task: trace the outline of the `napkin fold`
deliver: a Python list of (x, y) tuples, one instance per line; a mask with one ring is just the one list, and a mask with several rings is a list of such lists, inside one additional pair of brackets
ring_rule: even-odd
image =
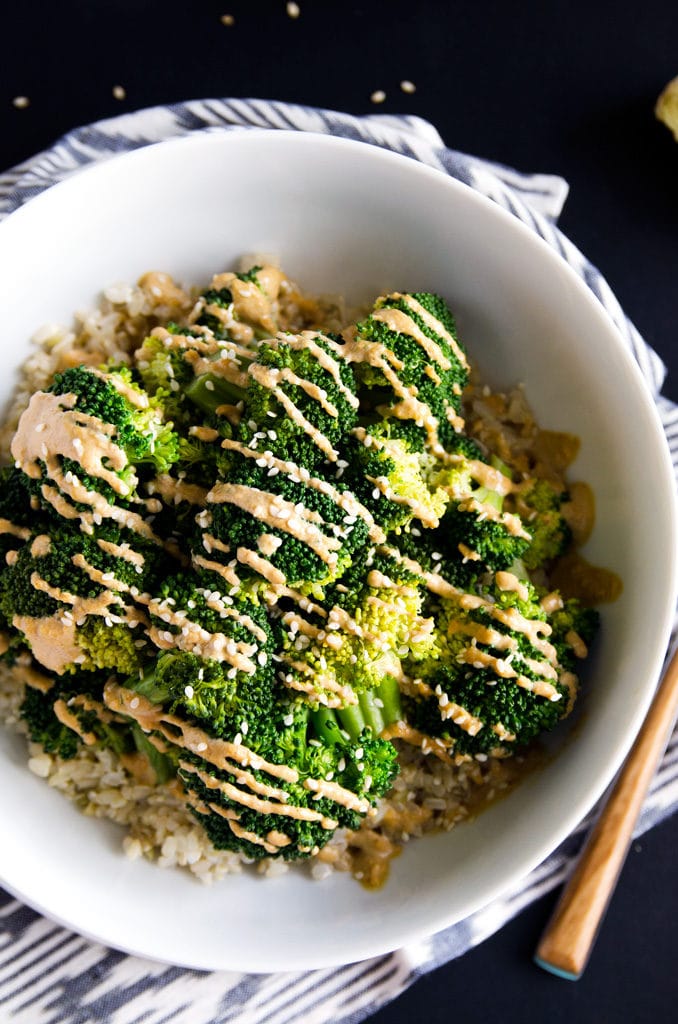
[[(596, 809), (553, 854), (512, 890), (466, 920), (422, 942), (385, 956), (343, 967), (306, 972), (253, 975), (224, 971), (206, 973), (173, 967), (120, 953), (85, 939), (49, 921), (0, 889), (0, 1016), (10, 1024), (160, 1024), (171, 1021), (192, 1024), (288, 1024), (301, 1020), (306, 1024), (357, 1024), (394, 998), (419, 977), (467, 951), (491, 935), (519, 911), (564, 880), (596, 813)], [(678, 407), (660, 394), (665, 374), (663, 363), (628, 320), (604, 278), (555, 226), (569, 190), (561, 176), (524, 172), (447, 148), (433, 125), (415, 116), (374, 115), (357, 117), (345, 113), (255, 99), (209, 99), (146, 109), (73, 130), (45, 151), (0, 176), (0, 218), (82, 166), (158, 141), (196, 131), (237, 130), (260, 127), (334, 134), (391, 149), (455, 177), (492, 199), (534, 230), (570, 264), (606, 308), (636, 360), (658, 408), (678, 477)], [(678, 730), (671, 740), (644, 807), (636, 834), (641, 834), (678, 808)]]

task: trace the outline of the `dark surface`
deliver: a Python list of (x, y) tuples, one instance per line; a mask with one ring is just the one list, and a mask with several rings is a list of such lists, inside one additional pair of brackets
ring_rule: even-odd
[[(524, 169), (560, 173), (572, 187), (560, 224), (565, 232), (602, 271), (636, 326), (673, 369), (664, 391), (678, 400), (678, 342), (676, 323), (678, 295), (678, 145), (652, 114), (656, 97), (668, 80), (678, 74), (678, 6), (674, 0), (631, 2), (436, 2), (301, 2), (300, 19), (287, 18), (284, 2), (140, 0), (74, 0), (30, 5), (15, 2), (3, 8), (3, 60), (0, 75), (0, 164), (5, 168), (31, 155), (74, 126), (150, 105), (211, 96), (254, 96), (323, 106), (355, 113), (415, 113), (434, 123), (448, 145)], [(375, 1024), (394, 1024), (422, 1017), (430, 1024), (455, 1019), (474, 1022), (576, 1021), (580, 1024), (674, 1021), (678, 994), (675, 856), (678, 840), (678, 815), (634, 846), (586, 974), (576, 985), (552, 978), (532, 965), (530, 957), (553, 904), (553, 895), (542, 899), (482, 946), (425, 979), (373, 1018)], [(30, 97), (30, 107), (18, 111), (11, 103), (17, 94)], [(376, 88), (387, 92), (386, 102), (376, 107), (369, 99)], [(399, 90), (403, 78), (416, 84), (413, 96)], [(113, 99), (116, 83), (125, 87), (126, 100)], [(220, 24), (223, 12), (235, 15), (232, 28)]]

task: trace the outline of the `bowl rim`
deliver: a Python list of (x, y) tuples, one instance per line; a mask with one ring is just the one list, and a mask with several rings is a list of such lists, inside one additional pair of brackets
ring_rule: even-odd
[[(275, 146), (322, 147), (348, 152), (361, 150), (377, 161), (407, 165), (409, 173), (426, 181), (446, 182), (446, 187), (499, 218), (539, 248), (544, 258), (569, 281), (596, 321), (597, 327), (613, 340), (615, 351), (631, 376), (637, 397), (653, 427), (657, 452), (663, 464), (663, 484), (666, 492), (668, 516), (674, 537), (678, 535), (678, 499), (675, 486), (674, 470), (657, 406), (636, 361), (611, 316), (584, 281), (558, 251), (531, 228), (487, 196), (449, 174), (404, 155), (366, 142), (318, 133), (236, 126), (227, 128), (207, 128), (175, 138), (163, 140), (83, 166), (23, 204), (0, 221), (0, 247), (4, 246), (4, 235), (20, 229), (24, 219), (38, 216), (43, 203), (53, 203), (60, 194), (76, 191), (82, 176), (106, 178), (120, 165), (153, 161), (157, 152), (192, 145), (237, 145), (253, 140), (256, 146), (263, 137)], [(441, 910), (437, 921), (408, 931), (407, 942), (415, 942), (436, 933), (478, 911), (509, 890), (553, 852), (590, 811), (614, 777), (630, 749), (650, 705), (671, 632), (678, 589), (678, 554), (674, 543), (664, 566), (663, 584), (666, 594), (662, 620), (656, 626), (656, 635), (662, 637), (662, 646), (652, 651), (648, 659), (647, 685), (607, 758), (607, 770), (586, 786), (580, 797), (562, 815), (560, 828), (523, 858), (523, 866), (486, 888), (481, 897), (469, 896), (452, 919)], [(361, 947), (359, 935), (352, 938), (356, 953), (349, 960), (318, 952), (303, 967), (329, 967), (387, 953), (404, 943), (401, 935), (394, 943), (377, 948)], [(3, 879), (2, 884), (17, 897), (57, 922), (97, 941), (111, 942), (107, 936), (87, 931), (31, 900), (31, 896)], [(299, 956), (264, 967), (245, 965), (239, 969), (260, 972), (300, 968)], [(137, 955), (162, 959), (154, 953), (116, 942), (116, 947)], [(210, 969), (227, 966), (190, 961), (190, 957), (181, 961), (183, 966)]]

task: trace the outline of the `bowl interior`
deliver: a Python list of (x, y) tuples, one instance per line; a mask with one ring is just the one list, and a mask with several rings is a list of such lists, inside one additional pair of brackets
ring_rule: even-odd
[(473, 823), (411, 845), (393, 864), (390, 880), (379, 892), (369, 892), (339, 874), (319, 884), (294, 871), (270, 882), (247, 874), (227, 878), (209, 890), (184, 873), (124, 859), (117, 828), (86, 818), (26, 770), (21, 741), (0, 734), (0, 815), (8, 823), (0, 849), (0, 879), (16, 894), (62, 923), (119, 948), (188, 966), (262, 971), (321, 967), (376, 955), (439, 930), (482, 906), (540, 862), (577, 823), (607, 786), (628, 748), (651, 697), (665, 648), (674, 601), (676, 520), (672, 473), (656, 414), (637, 370), (602, 308), (555, 253), (515, 219), (466, 187), (408, 159), (346, 140), (281, 132), (214, 132), (153, 146), (80, 173), (30, 203), (0, 226), (0, 285), (4, 341), (0, 354), (0, 404), (9, 397), (32, 332), (45, 321), (69, 322), (73, 311), (91, 305), (102, 287), (158, 268), (186, 282), (202, 282), (246, 252), (277, 253), (286, 271), (308, 291), (341, 292), (352, 301), (368, 300), (388, 288), (437, 290), (449, 299), (468, 350), (493, 385), (522, 383), (543, 427), (578, 433), (583, 443), (573, 474), (594, 486), (598, 521), (586, 554), (619, 573), (625, 585), (621, 599), (604, 609), (602, 636), (589, 673), (582, 720), (555, 759)]

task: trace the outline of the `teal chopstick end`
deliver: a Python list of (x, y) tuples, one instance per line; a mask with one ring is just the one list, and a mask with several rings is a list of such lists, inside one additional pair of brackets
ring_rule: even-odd
[(550, 963), (536, 956), (534, 958), (535, 964), (546, 971), (560, 978), (571, 981), (577, 981), (580, 976), (557, 967)]

